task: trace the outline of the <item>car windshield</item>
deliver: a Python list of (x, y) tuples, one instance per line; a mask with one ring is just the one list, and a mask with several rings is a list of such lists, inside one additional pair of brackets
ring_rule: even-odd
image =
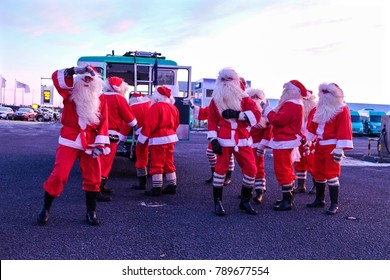
[(8, 108), (1, 107), (0, 110), (0, 112), (7, 112), (11, 110)]
[(21, 108), (17, 111), (22, 112), (28, 112), (31, 110), (28, 108)]

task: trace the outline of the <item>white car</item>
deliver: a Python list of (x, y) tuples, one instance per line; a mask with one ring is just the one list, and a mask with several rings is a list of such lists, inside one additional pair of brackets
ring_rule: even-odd
[(8, 107), (0, 107), (0, 119), (12, 120), (14, 115), (14, 112), (12, 108)]

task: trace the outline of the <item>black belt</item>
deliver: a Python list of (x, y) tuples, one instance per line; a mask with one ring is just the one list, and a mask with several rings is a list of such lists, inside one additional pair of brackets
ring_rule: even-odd
[(119, 142), (119, 136), (117, 135), (109, 134), (109, 139), (111, 143), (115, 143)]

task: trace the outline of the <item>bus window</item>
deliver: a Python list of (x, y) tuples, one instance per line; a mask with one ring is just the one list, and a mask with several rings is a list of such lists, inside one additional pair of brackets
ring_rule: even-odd
[(170, 70), (160, 70), (159, 68), (158, 73), (158, 85), (174, 85), (174, 71)]

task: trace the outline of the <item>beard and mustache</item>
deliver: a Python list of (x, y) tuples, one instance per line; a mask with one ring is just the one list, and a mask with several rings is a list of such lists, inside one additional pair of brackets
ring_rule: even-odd
[(317, 123), (325, 123), (327, 122), (337, 115), (342, 110), (342, 106), (346, 103), (344, 103), (344, 98), (342, 97), (334, 96), (333, 94), (329, 93), (321, 93), (320, 91), (319, 96), (319, 100), (317, 104), (317, 108), (313, 118), (313, 121)]
[(99, 111), (100, 103), (99, 97), (102, 92), (102, 80), (96, 76), (92, 82), (86, 83), (82, 80), (82, 75), (77, 75), (74, 80), (74, 86), (71, 92), (70, 99), (74, 101), (76, 105), (76, 110), (79, 117), (79, 124), (83, 129), (83, 124), (88, 125), (95, 125), (99, 124), (101, 115)]
[(247, 96), (247, 95), (242, 89), (231, 82), (222, 82), (214, 88), (212, 97), (217, 107), (220, 114), (222, 115), (222, 112), (227, 109), (232, 109), (236, 111), (241, 111), (241, 103), (243, 98)]

